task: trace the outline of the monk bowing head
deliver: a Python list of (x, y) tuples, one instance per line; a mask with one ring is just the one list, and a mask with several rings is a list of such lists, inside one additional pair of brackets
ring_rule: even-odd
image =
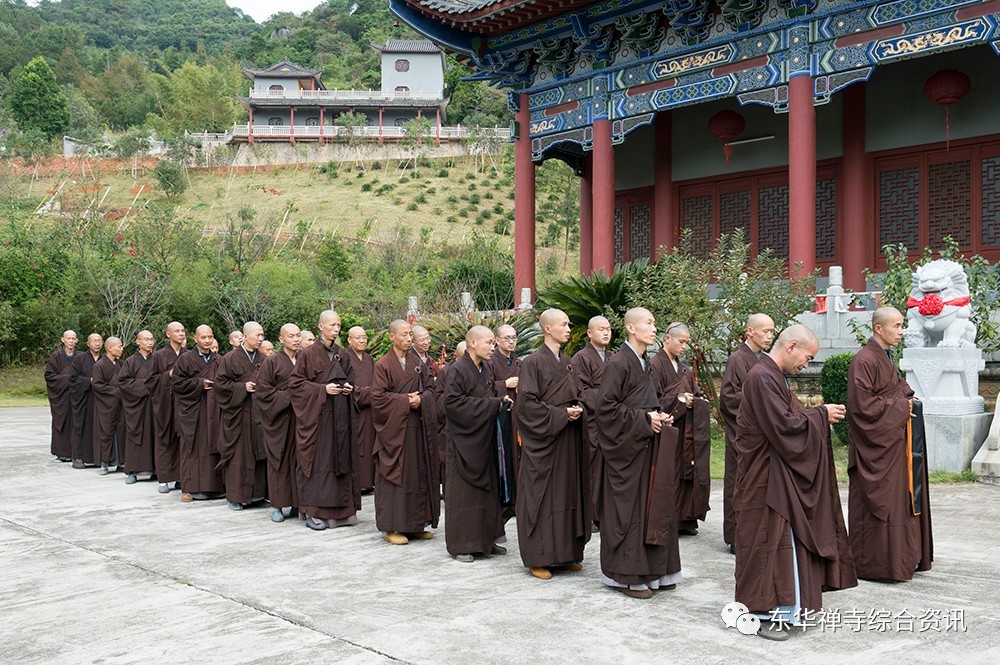
[(795, 324), (783, 330), (769, 355), (785, 374), (796, 374), (802, 371), (815, 357), (818, 350), (818, 340), (814, 332), (804, 325), (800, 324)]

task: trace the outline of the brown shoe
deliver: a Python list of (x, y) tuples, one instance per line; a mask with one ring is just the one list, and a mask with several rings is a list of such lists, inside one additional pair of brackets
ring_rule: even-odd
[(404, 535), (400, 533), (396, 532), (390, 532), (385, 534), (384, 539), (387, 542), (394, 545), (405, 545), (409, 543), (409, 539)]
[(548, 580), (552, 578), (552, 573), (548, 568), (542, 567), (533, 567), (529, 569), (529, 573), (533, 576), (538, 579), (544, 580)]
[(181, 502), (191, 502), (193, 501), (193, 497), (188, 493), (182, 493), (181, 498)]
[(433, 538), (433, 533), (428, 531), (423, 531), (419, 532), (408, 534), (408, 538), (411, 540), (427, 540)]
[(620, 592), (630, 597), (640, 599), (651, 599), (653, 595), (652, 589), (636, 590), (624, 587), (614, 587)]
[(578, 572), (583, 570), (582, 563), (576, 562), (559, 567), (559, 570), (569, 572)]

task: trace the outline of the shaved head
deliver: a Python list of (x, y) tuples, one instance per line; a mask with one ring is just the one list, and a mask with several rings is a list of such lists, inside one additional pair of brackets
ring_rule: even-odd
[(454, 354), (455, 359), (459, 359), (465, 355), (467, 351), (467, 341), (460, 341), (456, 346)]
[(65, 350), (71, 353), (74, 351), (78, 341), (78, 337), (75, 331), (71, 330), (67, 330), (62, 334), (61, 341)]
[(684, 333), (688, 334), (690, 337), (690, 329), (684, 322), (672, 322), (666, 327), (664, 334), (667, 336), (677, 336)]
[(104, 343), (105, 347), (113, 346), (118, 345), (122, 345), (122, 342), (120, 338), (113, 336), (106, 338)]
[(550, 348), (558, 357), (560, 347), (569, 340), (571, 329), (568, 316), (561, 309), (546, 309), (539, 317), (539, 325), (545, 337), (544, 344)]
[(332, 310), (326, 310), (320, 313), (319, 320), (320, 325), (331, 322), (335, 319), (339, 320), (340, 318), (336, 311)]
[(419, 325), (412, 325), (411, 329), (414, 335), (428, 334), (428, 330), (424, 327)]
[(647, 309), (640, 307), (629, 309), (625, 314), (624, 319), (624, 325), (635, 325), (647, 318), (651, 318), (652, 314)]
[(315, 339), (315, 335), (312, 331), (308, 330), (301, 330), (301, 348), (303, 349), (307, 348), (314, 343)]
[(174, 321), (166, 325), (165, 331), (166, 335), (170, 336), (171, 332), (179, 329), (183, 331), (184, 327), (181, 323)]
[(390, 335), (396, 334), (405, 326), (409, 325), (404, 319), (398, 319), (391, 322), (388, 327), (388, 331)]
[(342, 323), (341, 318), (335, 310), (325, 310), (319, 315), (318, 327), (320, 334), (327, 346), (332, 345), (339, 336)]
[(252, 334), (255, 334), (258, 330), (263, 331), (262, 325), (254, 321), (250, 321), (245, 323), (242, 329), (242, 332), (244, 336)]
[(591, 344), (598, 350), (602, 350), (610, 343), (612, 334), (611, 324), (607, 318), (603, 316), (593, 316), (588, 323), (587, 336)]
[(553, 325), (561, 318), (560, 315), (565, 316), (564, 312), (557, 309), (551, 308), (542, 312), (542, 313), (539, 317), (539, 324), (543, 329), (547, 326)]
[(494, 336), (492, 332), (488, 327), (481, 325), (471, 327), (465, 337), (466, 343)]
[(496, 336), (500, 337), (507, 335), (516, 335), (516, 331), (513, 326), (507, 324), (503, 324), (497, 328), (496, 332)]
[(195, 331), (195, 342), (199, 350), (203, 353), (208, 353), (215, 342), (214, 334), (212, 329), (209, 325), (202, 324), (197, 327)]
[(776, 344), (777, 347), (787, 347), (793, 343), (804, 344), (810, 345), (814, 344), (818, 345), (818, 339), (813, 331), (806, 326), (801, 324), (795, 324), (785, 329), (778, 337)]
[(901, 318), (902, 314), (896, 308), (887, 306), (876, 309), (872, 316), (872, 328), (878, 325), (885, 325), (893, 321), (898, 317)]
[(773, 321), (768, 315), (761, 313), (755, 313), (750, 316), (747, 321), (747, 328), (756, 328), (763, 327), (769, 324), (773, 327)]
[(588, 325), (588, 330), (594, 330), (600, 327), (610, 327), (610, 323), (606, 317), (602, 316), (594, 316), (589, 320)]

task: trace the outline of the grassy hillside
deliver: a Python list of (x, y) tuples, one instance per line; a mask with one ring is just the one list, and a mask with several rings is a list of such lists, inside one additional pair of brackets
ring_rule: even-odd
[[(464, 160), (427, 160), (418, 169), (400, 169), (395, 161), (363, 172), (345, 164), (279, 168), (246, 172), (189, 172), (190, 187), (176, 202), (180, 216), (189, 218), (203, 231), (211, 234), (225, 227), (228, 219), (247, 206), (254, 208), (258, 219), (268, 220), (279, 235), (307, 229), (318, 234), (334, 231), (346, 239), (356, 238), (378, 244), (391, 239), (404, 227), (414, 236), (427, 238), (431, 243), (461, 245), (471, 240), (473, 233), (496, 235), (502, 248), (513, 251), (513, 188), (507, 165), (477, 171)], [(128, 228), (129, 212), (162, 195), (152, 171), (140, 165), (134, 172), (131, 162), (123, 162), (114, 172), (94, 174), (93, 166), (67, 161), (61, 168), (44, 170), (37, 177), (27, 168), (8, 183), (18, 197), (27, 197), (36, 208), (57, 192), (48, 220), (70, 219), (94, 207), (111, 217), (123, 216), (123, 228)], [(578, 266), (578, 250), (573, 246), (567, 254), (562, 244), (545, 247), (546, 221), (540, 217), (537, 225), (539, 241), (538, 267), (540, 282)], [(539, 168), (540, 199), (553, 194), (546, 189), (565, 184), (562, 164), (550, 163)], [(560, 175), (546, 187), (546, 174), (556, 172)]]

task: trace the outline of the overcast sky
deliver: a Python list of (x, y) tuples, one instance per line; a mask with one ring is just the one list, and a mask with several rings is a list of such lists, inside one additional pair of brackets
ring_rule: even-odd
[(310, 10), (323, 3), (323, 0), (282, 0), (278, 3), (274, 0), (226, 0), (229, 5), (240, 9), (259, 23), (263, 22), (273, 14), (282, 11), (288, 11), (298, 14)]

